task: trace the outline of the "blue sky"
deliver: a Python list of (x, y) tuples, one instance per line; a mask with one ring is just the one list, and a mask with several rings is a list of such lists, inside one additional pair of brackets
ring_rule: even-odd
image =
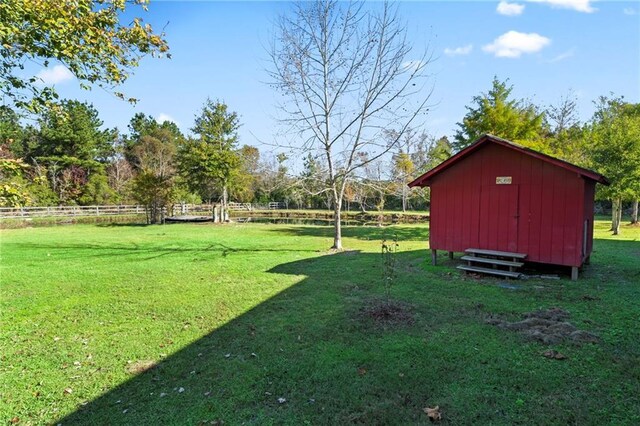
[[(435, 58), (428, 71), (432, 74), (434, 106), (424, 124), (425, 130), (434, 136), (453, 135), (473, 96), (488, 90), (494, 75), (513, 84), (515, 97), (529, 99), (540, 106), (556, 103), (572, 90), (578, 97), (581, 118), (586, 121), (593, 113), (592, 100), (611, 92), (624, 96), (629, 102), (640, 102), (640, 4), (633, 2), (574, 0), (523, 0), (506, 2), (488, 1), (406, 1), (398, 3), (401, 17), (406, 21), (409, 37), (417, 53), (429, 46)], [(59, 71), (43, 78), (49, 82), (58, 81), (55, 86), (62, 97), (84, 100), (94, 104), (107, 127), (117, 127), (124, 132), (130, 118), (137, 112), (173, 120), (187, 133), (206, 97), (223, 100), (241, 116), (240, 142), (268, 150), (276, 135), (275, 108), (277, 96), (267, 84), (268, 56), (266, 52), (276, 18), (290, 9), (288, 2), (151, 1), (149, 11), (141, 16), (158, 30), (164, 27), (173, 59), (145, 58), (135, 73), (120, 90), (141, 100), (135, 107), (116, 99), (100, 89), (89, 91), (80, 90), (76, 81)]]

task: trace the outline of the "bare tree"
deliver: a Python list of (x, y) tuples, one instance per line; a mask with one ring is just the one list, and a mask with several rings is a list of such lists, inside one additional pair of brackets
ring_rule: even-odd
[(577, 104), (577, 97), (574, 92), (570, 92), (567, 96), (562, 96), (558, 105), (550, 105), (546, 110), (546, 115), (545, 117), (553, 133), (557, 135), (578, 124), (579, 122), (579, 114)]
[[(328, 172), (327, 189), (330, 194), (334, 211), (334, 238), (333, 249), (342, 250), (341, 227), (340, 223), (342, 203), (347, 183), (357, 170), (385, 155), (396, 146), (402, 136), (416, 119), (428, 111), (427, 103), (431, 92), (426, 86), (425, 71), (431, 60), (427, 50), (421, 55), (413, 56), (412, 49), (406, 37), (406, 29), (398, 17), (396, 8), (388, 4), (366, 4), (362, 1), (345, 3), (334, 0), (318, 0), (311, 2), (300, 2), (294, 5), (292, 14), (281, 16), (276, 25), (276, 34), (270, 51), (272, 67), (269, 71), (274, 87), (283, 94), (281, 122), (295, 133), (299, 143), (297, 147), (307, 152), (314, 151), (321, 154)], [(396, 139), (389, 141), (382, 136), (385, 128), (395, 128), (398, 133)]]

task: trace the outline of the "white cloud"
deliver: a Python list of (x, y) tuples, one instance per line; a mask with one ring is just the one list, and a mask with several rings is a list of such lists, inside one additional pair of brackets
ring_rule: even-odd
[(636, 15), (637, 13), (637, 11), (633, 8), (624, 8), (623, 11), (624, 14), (627, 15)]
[(509, 16), (514, 16), (522, 14), (526, 5), (515, 3), (510, 3), (506, 1), (501, 1), (498, 5), (496, 10), (499, 14)]
[(468, 45), (454, 48), (445, 48), (444, 51), (445, 55), (450, 56), (459, 56), (466, 55), (470, 54), (473, 48), (472, 44)]
[(559, 62), (566, 59), (571, 57), (574, 56), (574, 49), (572, 49), (558, 55), (551, 59), (546, 62), (551, 63)]
[(515, 31), (510, 31), (496, 38), (493, 42), (482, 47), (483, 51), (494, 54), (496, 57), (517, 58), (524, 54), (534, 53), (539, 51), (551, 43), (550, 39), (535, 33), (522, 33)]
[(587, 13), (591, 13), (596, 11), (597, 9), (593, 8), (591, 4), (594, 0), (528, 0), (526, 1), (537, 3), (542, 3), (549, 4), (553, 8), (569, 9), (581, 12)]
[(45, 68), (40, 71), (35, 76), (42, 81), (40, 82), (47, 85), (60, 83), (71, 80), (75, 78), (73, 74), (63, 65), (55, 65), (52, 69)]
[(172, 122), (176, 124), (179, 124), (174, 118), (169, 115), (165, 113), (162, 113), (158, 114), (156, 118), (155, 118), (157, 123), (161, 124), (165, 122), (166, 121)]

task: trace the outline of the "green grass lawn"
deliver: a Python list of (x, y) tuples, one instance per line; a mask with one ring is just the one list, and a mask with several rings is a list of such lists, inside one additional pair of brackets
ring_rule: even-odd
[[(576, 283), (568, 279), (508, 281), (489, 278), (477, 279), (460, 275), (444, 255), (436, 268), (427, 263), (427, 226), (345, 227), (345, 253), (330, 255), (331, 227), (251, 224), (137, 226), (85, 225), (1, 230), (0, 422), (24, 424), (207, 424), (221, 420), (228, 424), (429, 424), (422, 408), (440, 406), (444, 424), (639, 424), (640, 412), (640, 228), (623, 227), (622, 236), (609, 237), (606, 221), (599, 221), (592, 261)], [(546, 346), (484, 322), (491, 314), (514, 320), (527, 311), (558, 306), (571, 312), (570, 322), (601, 337), (599, 344)], [(361, 313), (382, 295), (380, 240), (397, 232), (399, 241), (398, 278), (392, 290), (392, 298), (410, 305), (413, 323), (383, 326)], [(547, 359), (541, 354), (551, 347), (569, 357), (562, 361)]]

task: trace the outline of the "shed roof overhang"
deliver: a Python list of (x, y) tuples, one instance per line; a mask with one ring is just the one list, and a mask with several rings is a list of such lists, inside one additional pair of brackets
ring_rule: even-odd
[(573, 164), (517, 144), (507, 140), (486, 133), (473, 143), (432, 169), (417, 178), (408, 184), (409, 187), (421, 187), (430, 186), (432, 178), (475, 152), (485, 145), (492, 143), (506, 147), (554, 165), (579, 174), (583, 177), (608, 186), (610, 183), (606, 177), (593, 171), (577, 166)]

